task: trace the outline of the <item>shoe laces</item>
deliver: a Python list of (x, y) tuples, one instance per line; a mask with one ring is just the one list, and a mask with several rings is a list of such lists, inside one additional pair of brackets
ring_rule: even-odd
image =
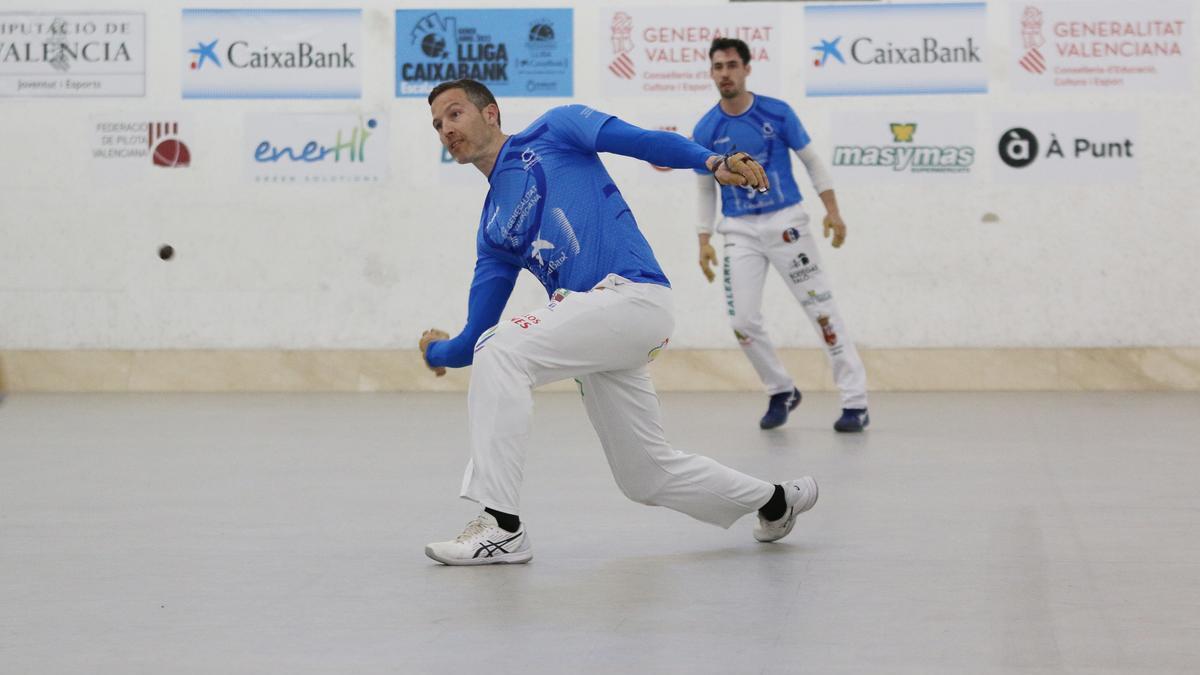
[(474, 538), (492, 526), (486, 521), (486, 514), (482, 514), (468, 523), (465, 529), (455, 540), (457, 542), (464, 542)]
[(796, 400), (796, 390), (794, 390), (771, 395), (769, 399), (769, 409), (777, 409), (779, 410), (790, 409), (792, 402)]

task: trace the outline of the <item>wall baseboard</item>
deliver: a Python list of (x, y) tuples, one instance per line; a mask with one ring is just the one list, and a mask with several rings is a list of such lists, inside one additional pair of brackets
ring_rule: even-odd
[[(281, 350), (0, 350), (0, 392), (307, 392), (466, 391), (469, 369), (452, 371), (444, 378), (433, 378), (414, 350), (285, 351)], [(1185, 348), (1061, 349), (899, 349), (861, 350), (872, 391), (1200, 391), (1200, 348)], [(660, 391), (756, 391), (761, 388), (747, 360), (738, 350), (678, 350), (665, 352), (652, 366), (653, 379)], [(823, 351), (814, 349), (784, 349), (780, 354), (802, 390), (829, 391), (834, 388)], [(546, 390), (573, 391), (573, 382), (551, 384)]]

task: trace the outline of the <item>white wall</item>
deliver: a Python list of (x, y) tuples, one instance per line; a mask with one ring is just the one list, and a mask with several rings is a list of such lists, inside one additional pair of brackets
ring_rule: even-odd
[[(335, 5), (364, 8), (366, 66), (362, 101), (182, 101), (179, 93), (180, 3), (77, 0), (54, 5), (61, 10), (145, 10), (148, 36), (147, 96), (143, 99), (0, 99), (0, 349), (411, 348), (422, 329), (434, 325), (454, 331), (463, 323), (478, 212), (486, 188), (483, 176), (471, 175), (455, 185), (444, 182), (424, 100), (393, 98), (393, 10), (422, 4), (368, 1)], [(1009, 187), (991, 179), (987, 163), (967, 188), (840, 187), (837, 193), (852, 234), (843, 250), (822, 249), (847, 321), (863, 347), (1200, 346), (1200, 307), (1192, 278), (1200, 252), (1200, 201), (1196, 176), (1200, 146), (1200, 69), (1194, 69), (1191, 90), (1180, 94), (1026, 94), (1009, 91), (1007, 2), (989, 1), (991, 88), (989, 95), (804, 99), (802, 63), (808, 58), (799, 3), (781, 7), (790, 39), (786, 91), (763, 91), (792, 101), (826, 158), (831, 117), (849, 110), (972, 111), (978, 116), (981, 148), (992, 148), (990, 111), (1132, 110), (1140, 112), (1140, 180), (1135, 184), (1101, 188)], [(245, 111), (360, 111), (381, 111), (391, 119), (391, 178), (381, 186), (255, 186), (244, 179), (239, 149)], [(695, 262), (693, 178), (683, 172), (657, 173), (633, 159), (605, 158), (677, 290), (678, 321), (673, 347), (733, 348), (720, 285), (703, 283)], [(134, 186), (95, 184), (88, 158), (90, 116), (104, 111), (190, 119), (191, 169), (159, 172)], [(598, 41), (607, 40), (598, 3), (575, 2), (576, 99), (636, 122), (653, 114), (676, 114), (691, 122), (716, 100), (603, 99), (599, 92)], [(769, 327), (781, 346), (817, 346), (817, 340), (778, 278), (768, 284)], [(529, 118), (566, 99), (508, 99), (500, 102), (507, 119)], [(509, 307), (535, 306), (544, 297), (533, 278), (525, 274)], [(322, 6), (315, 3), (260, 0), (256, 7)], [(175, 260), (159, 261), (156, 249), (165, 242), (177, 248)], [(480, 7), (495, 4), (455, 2), (440, 6)], [(999, 222), (981, 222), (984, 213), (997, 213)], [(530, 0), (523, 7), (564, 5)]]

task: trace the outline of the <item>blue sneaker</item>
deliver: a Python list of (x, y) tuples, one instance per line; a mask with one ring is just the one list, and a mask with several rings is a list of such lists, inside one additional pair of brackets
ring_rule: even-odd
[(797, 407), (801, 403), (802, 395), (798, 388), (793, 388), (792, 392), (785, 392), (772, 395), (769, 402), (768, 409), (760, 421), (760, 428), (765, 430), (776, 428), (783, 425), (787, 420), (789, 412)]
[(867, 409), (848, 409), (843, 409), (841, 417), (834, 423), (834, 429), (839, 432), (862, 432), (869, 424), (869, 417)]

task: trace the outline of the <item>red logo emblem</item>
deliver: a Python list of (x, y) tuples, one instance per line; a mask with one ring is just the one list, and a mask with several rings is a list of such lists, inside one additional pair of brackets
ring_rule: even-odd
[(824, 340), (829, 347), (835, 347), (838, 342), (838, 337), (833, 328), (830, 322), (830, 317), (824, 314), (820, 314), (817, 319), (818, 323), (821, 328)]
[(178, 137), (178, 122), (149, 122), (148, 127), (148, 145), (151, 150), (153, 165), (170, 168), (175, 167), (187, 167), (190, 163), (190, 150)]
[(613, 17), (611, 27), (611, 39), (613, 48), (614, 58), (608, 67), (613, 74), (624, 79), (633, 79), (636, 73), (635, 65), (629, 54), (634, 48), (631, 36), (633, 29), (632, 17), (623, 12), (617, 12)]
[(1045, 40), (1042, 34), (1043, 15), (1040, 9), (1027, 5), (1021, 19), (1023, 45), (1026, 50), (1023, 56), (1019, 59), (1018, 64), (1028, 72), (1041, 75), (1046, 69), (1046, 61), (1039, 48), (1044, 45)]

